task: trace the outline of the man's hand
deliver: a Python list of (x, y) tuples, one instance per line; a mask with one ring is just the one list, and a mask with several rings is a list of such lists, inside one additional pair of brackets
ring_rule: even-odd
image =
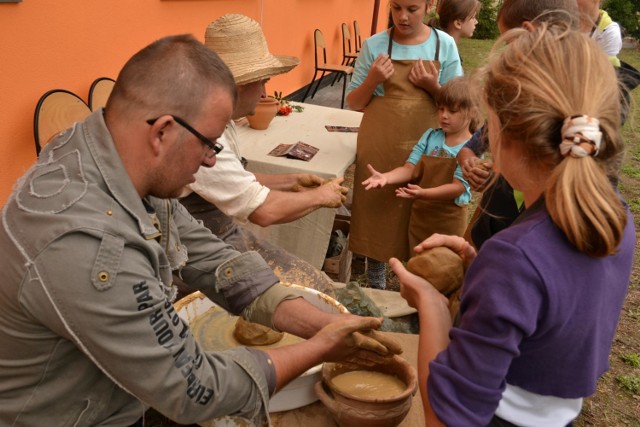
[(401, 353), (402, 349), (397, 342), (375, 330), (379, 328), (382, 323), (382, 319), (373, 317), (345, 316), (343, 320), (331, 323), (323, 328), (310, 340), (318, 343), (324, 350), (323, 360), (328, 361), (359, 363), (369, 365), (383, 361), (395, 354)]
[(319, 197), (322, 207), (335, 208), (340, 207), (345, 202), (348, 191), (348, 188), (341, 185), (344, 180), (343, 176), (327, 180), (316, 190), (321, 193)]
[(326, 181), (319, 176), (312, 174), (299, 174), (297, 178), (297, 182), (293, 185), (290, 191), (297, 192), (312, 188), (316, 188), (322, 185)]

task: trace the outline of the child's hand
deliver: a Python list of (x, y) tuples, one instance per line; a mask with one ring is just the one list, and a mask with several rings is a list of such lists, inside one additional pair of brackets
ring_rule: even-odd
[(376, 86), (382, 83), (392, 76), (394, 72), (394, 68), (391, 60), (387, 54), (383, 54), (381, 53), (373, 62), (368, 72), (367, 79), (371, 80)]
[(367, 167), (372, 176), (361, 183), (365, 186), (365, 190), (368, 190), (372, 188), (381, 188), (385, 186), (388, 182), (388, 181), (384, 174), (377, 171), (369, 164), (367, 164)]
[(429, 249), (442, 246), (447, 247), (458, 254), (462, 259), (466, 270), (475, 258), (477, 253), (474, 247), (461, 236), (445, 235), (435, 233), (413, 248), (416, 253), (419, 254)]
[(421, 197), (423, 190), (420, 186), (413, 184), (408, 184), (407, 186), (396, 189), (395, 193), (397, 197), (409, 199), (417, 199)]
[(474, 156), (473, 157), (467, 158), (461, 165), (463, 176), (474, 191), (482, 191), (485, 185), (492, 175), (492, 162), (489, 160), (484, 160)]

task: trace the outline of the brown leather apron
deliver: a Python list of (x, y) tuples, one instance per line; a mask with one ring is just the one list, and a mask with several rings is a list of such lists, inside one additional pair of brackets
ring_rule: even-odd
[[(352, 212), (349, 240), (351, 250), (355, 253), (385, 262), (392, 256), (406, 261), (409, 257), (408, 230), (412, 201), (394, 196), (397, 185), (388, 185), (381, 189), (373, 189), (365, 191), (361, 183), (370, 176), (366, 164), (370, 164), (378, 171), (385, 172), (404, 164), (421, 135), (428, 129), (437, 126), (437, 119), (435, 101), (427, 92), (414, 86), (407, 78), (415, 60), (392, 60), (395, 73), (384, 84), (384, 96), (373, 96), (365, 110), (358, 134)], [(433, 62), (439, 69), (439, 37)], [(389, 40), (389, 56), (391, 57), (393, 33), (392, 28)]]
[[(418, 199), (413, 202), (408, 231), (408, 235), (411, 253), (414, 255), (412, 248), (434, 233), (463, 236), (467, 225), (468, 206), (457, 206), (453, 200), (428, 200)], [(452, 182), (457, 163), (456, 158), (422, 155), (414, 171), (412, 181), (423, 188), (433, 188)]]

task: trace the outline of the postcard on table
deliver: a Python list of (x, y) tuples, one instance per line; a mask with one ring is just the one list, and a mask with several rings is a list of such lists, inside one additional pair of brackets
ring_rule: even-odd
[(359, 127), (347, 126), (327, 125), (325, 125), (325, 128), (330, 132), (343, 132), (356, 133), (359, 131)]
[(315, 154), (319, 151), (319, 148), (313, 146), (300, 141), (294, 144), (280, 144), (268, 153), (269, 155), (274, 156), (285, 156), (289, 158), (302, 160), (307, 161), (311, 160)]

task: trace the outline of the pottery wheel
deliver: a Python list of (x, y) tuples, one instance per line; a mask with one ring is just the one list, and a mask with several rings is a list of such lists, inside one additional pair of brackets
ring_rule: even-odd
[[(238, 316), (231, 315), (223, 309), (217, 306), (213, 306), (209, 310), (202, 314), (197, 316), (194, 320), (190, 322), (190, 328), (196, 340), (205, 351), (222, 351), (243, 345), (234, 338), (233, 333)], [(255, 348), (273, 348), (290, 345), (304, 341), (303, 339), (285, 332), (283, 338), (274, 344), (262, 346), (251, 346)]]

